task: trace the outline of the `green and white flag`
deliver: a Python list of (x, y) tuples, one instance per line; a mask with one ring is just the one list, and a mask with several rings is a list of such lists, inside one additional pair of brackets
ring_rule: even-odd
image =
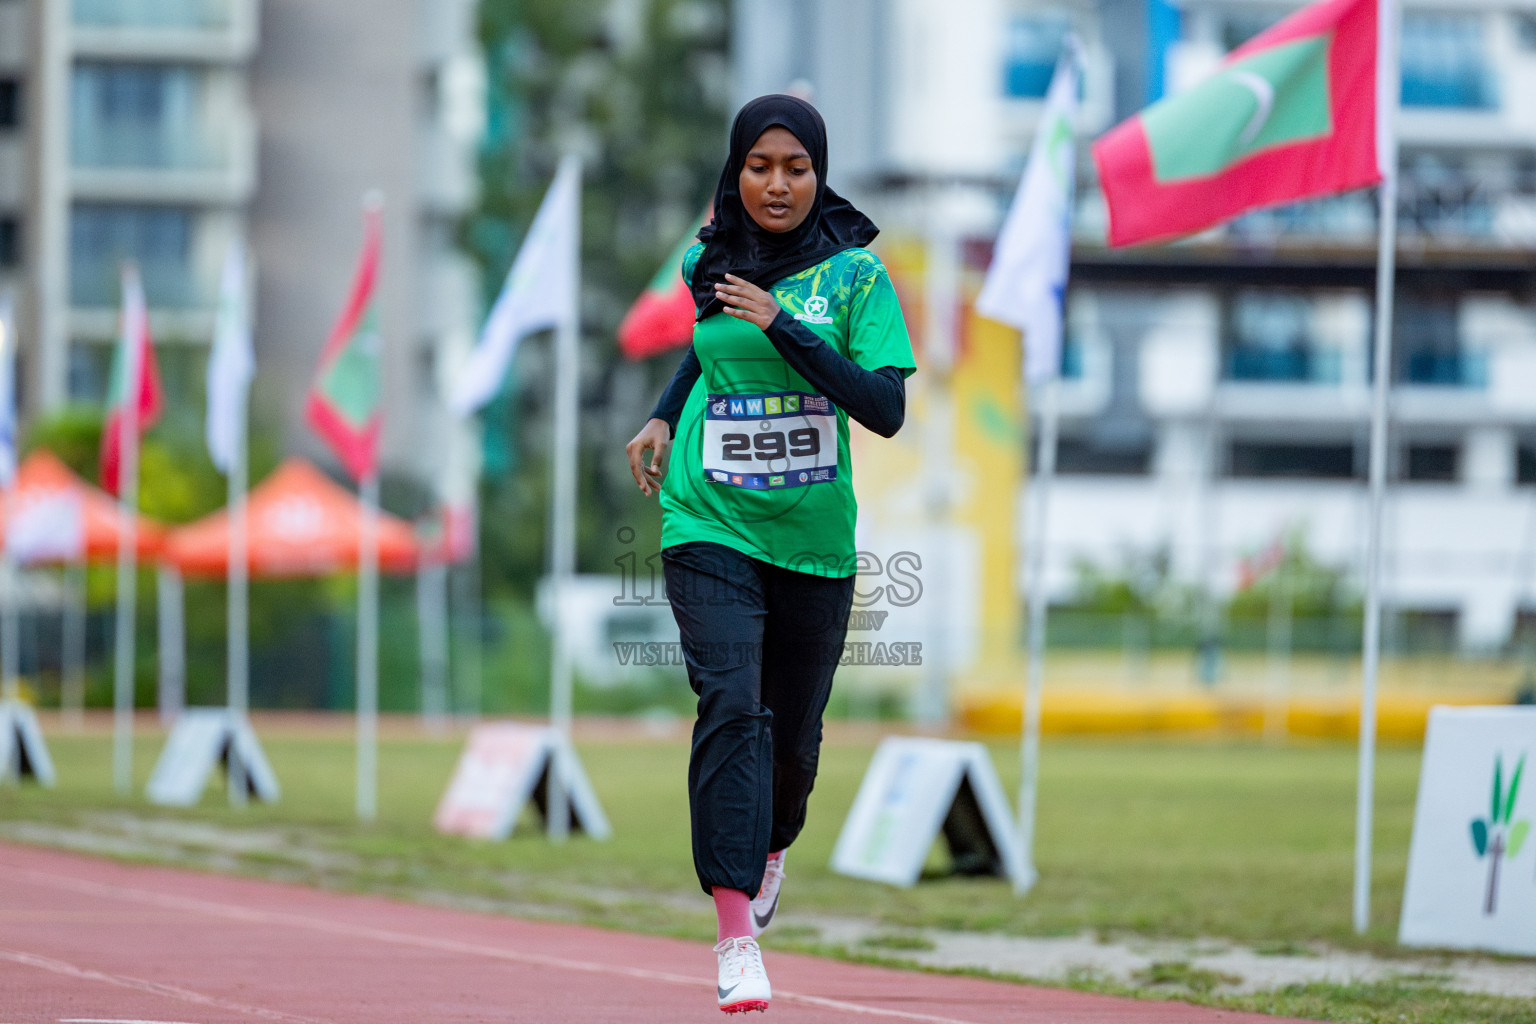
[(255, 368), (246, 284), (246, 265), (243, 245), (236, 241), (229, 247), (222, 277), (214, 339), (207, 369), (207, 400), (206, 439), (212, 459), (221, 472), (228, 474), (236, 462), (238, 446), (245, 444), (245, 427), (248, 392)]
[(347, 304), (326, 342), (307, 403), (306, 417), (309, 424), (329, 445), (354, 479), (360, 481), (376, 472), (381, 421), (381, 348), (374, 299), (382, 240), (382, 202), (371, 201), (366, 205), (364, 246)]
[(518, 341), (526, 334), (575, 322), (579, 266), (579, 233), (580, 163), (575, 157), (564, 158), (519, 250), (501, 292), (486, 319), (479, 340), (457, 377), (448, 401), (451, 409), (460, 416), (468, 416), (483, 406), (498, 392), (512, 360)]
[(1070, 42), (1059, 60), (1045, 99), (1025, 172), (997, 240), (988, 272), (975, 306), (980, 314), (1022, 330), (1025, 347), (1025, 377), (1032, 382), (1048, 379), (1058, 373), (1061, 357), (1064, 299), (1070, 259), (1072, 206), (1075, 193), (1075, 141), (1073, 124), (1077, 110), (1079, 79), (1075, 45)]

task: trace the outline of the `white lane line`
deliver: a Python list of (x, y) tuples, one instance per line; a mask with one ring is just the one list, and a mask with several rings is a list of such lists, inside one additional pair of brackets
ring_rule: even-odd
[(177, 986), (121, 975), (110, 974), (51, 958), (14, 950), (0, 949), (0, 960), (44, 970), (76, 979), (94, 981), (186, 1002), (289, 1024), (335, 1024), (335, 1022), (289, 1014), (278, 1011), (232, 1002)]
[(189, 1022), (163, 1021), (136, 1019), (76, 1018), (59, 1018), (59, 1024), (189, 1024)]
[[(95, 882), (25, 868), (20, 873), (44, 883), (86, 894), (111, 897), (160, 907), (191, 911), (238, 922), (297, 927), (319, 932), (429, 950), (484, 957), (509, 962), (602, 975), (609, 975), (697, 988), (713, 985), (712, 979), (632, 967), (527, 953), (507, 948), (435, 938), (282, 912), (266, 911), (243, 906)], [(794, 992), (775, 988), (774, 999), (802, 1003), (844, 1013), (941, 1024), (979, 1024), (975, 1021), (874, 1006)]]

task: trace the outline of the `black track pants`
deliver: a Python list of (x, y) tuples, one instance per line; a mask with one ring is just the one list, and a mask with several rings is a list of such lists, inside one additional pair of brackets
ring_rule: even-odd
[(689, 542), (662, 551), (668, 598), (679, 626), (690, 683), (699, 699), (688, 771), (694, 862), (703, 890), (722, 885), (756, 896), (769, 852), (788, 847), (801, 832), (817, 769), (823, 714), (845, 638), (855, 577), (831, 578), (787, 570), (712, 542)]

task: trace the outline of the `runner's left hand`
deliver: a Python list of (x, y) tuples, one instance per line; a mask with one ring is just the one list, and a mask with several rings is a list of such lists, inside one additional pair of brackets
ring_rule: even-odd
[(747, 281), (734, 275), (726, 274), (726, 284), (716, 284), (716, 295), (726, 306), (724, 313), (751, 322), (764, 332), (780, 311), (780, 307), (770, 293)]

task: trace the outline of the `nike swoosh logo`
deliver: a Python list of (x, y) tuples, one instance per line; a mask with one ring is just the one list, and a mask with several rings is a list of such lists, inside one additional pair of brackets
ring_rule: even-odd
[(729, 989), (720, 988), (717, 982), (717, 992), (719, 1000), (724, 1000), (730, 997), (730, 996), (740, 984), (734, 985)]
[(753, 913), (754, 921), (759, 929), (765, 928), (772, 920), (776, 911), (777, 901), (777, 897), (775, 897), (774, 903), (770, 906), (766, 915), (760, 916), (754, 911)]

